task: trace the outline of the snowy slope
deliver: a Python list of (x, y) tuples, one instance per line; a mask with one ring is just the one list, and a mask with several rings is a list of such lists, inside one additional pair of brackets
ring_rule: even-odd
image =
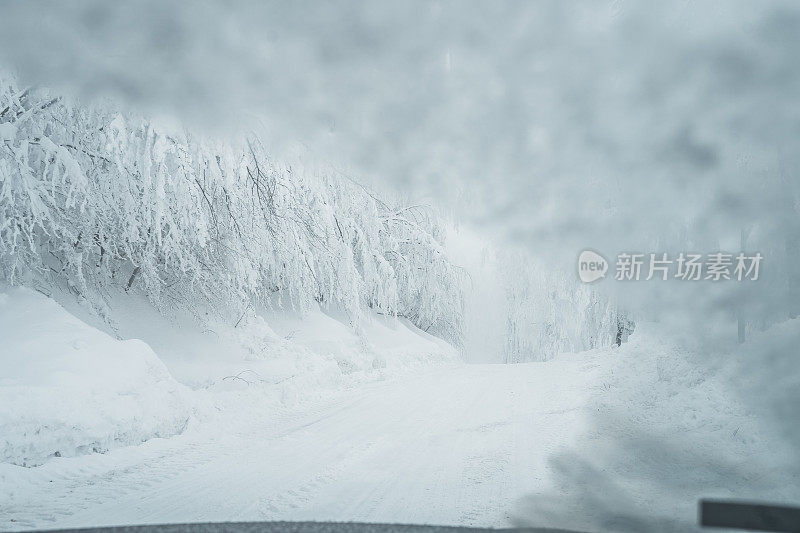
[(237, 420), (265, 420), (291, 405), (316, 402), (354, 385), (458, 361), (457, 352), (443, 341), (430, 336), (401, 320), (376, 316), (363, 322), (357, 335), (352, 328), (319, 310), (304, 315), (281, 312), (250, 313), (235, 324), (199, 325), (188, 316), (178, 315), (172, 322), (164, 318), (144, 298), (118, 297), (107, 310), (122, 324), (112, 328), (120, 341), (100, 329), (109, 329), (100, 319), (62, 295), (72, 314), (50, 298), (24, 287), (0, 291), (0, 434), (3, 446), (0, 461), (21, 465), (37, 465), (53, 457), (97, 452), (180, 433), (193, 421), (235, 426)]
[(120, 341), (80, 321), (50, 299), (37, 292), (23, 288), (13, 288), (0, 293), (0, 461), (23, 465), (36, 465), (53, 456), (69, 456), (93, 451), (102, 452), (121, 445), (136, 444), (153, 437), (167, 437), (183, 431), (189, 416), (187, 389), (173, 379), (165, 366), (145, 343), (135, 340)]
[(675, 342), (679, 334), (658, 324), (640, 323), (628, 343), (605, 353), (566, 355), (561, 359), (585, 358), (601, 365), (585, 408), (587, 423), (581, 436), (566, 449), (551, 456), (552, 487), (528, 497), (520, 506), (519, 522), (525, 524), (549, 524), (568, 529), (608, 531), (695, 531), (697, 503), (703, 497), (796, 504), (800, 499), (800, 464), (797, 451), (798, 425), (786, 423), (795, 418), (800, 399), (800, 383), (796, 371), (796, 347), (800, 341), (800, 320), (790, 320), (743, 344), (719, 347), (715, 353), (702, 349), (699, 342)]
[[(318, 315), (301, 324), (288, 315), (270, 319), (275, 336), (292, 348), (297, 369), (305, 359), (324, 361), (317, 369), (273, 385), (248, 384), (241, 380), (219, 380), (191, 392), (196, 404), (194, 421), (182, 435), (98, 454), (52, 460), (36, 469), (0, 463), (0, 527), (10, 529), (217, 520), (347, 520), (492, 526), (527, 525), (607, 531), (693, 531), (698, 497), (729, 497), (790, 502), (798, 500), (796, 453), (779, 428), (747, 406), (757, 405), (747, 395), (759, 390), (765, 404), (780, 401), (796, 406), (796, 378), (747, 374), (748, 368), (769, 355), (778, 371), (791, 361), (800, 330), (797, 320), (782, 325), (768, 338), (755, 337), (733, 352), (710, 356), (665, 339), (658, 327), (643, 323), (624, 347), (562, 355), (546, 362), (511, 365), (460, 365), (369, 383), (367, 379), (394, 376), (385, 369), (358, 369), (346, 375), (335, 359), (351, 342), (331, 317)], [(401, 326), (395, 343), (383, 330), (384, 347), (400, 349)], [(208, 376), (231, 369), (207, 366)], [(237, 357), (224, 356), (225, 365), (233, 365)], [(766, 394), (763, 378), (774, 385)]]

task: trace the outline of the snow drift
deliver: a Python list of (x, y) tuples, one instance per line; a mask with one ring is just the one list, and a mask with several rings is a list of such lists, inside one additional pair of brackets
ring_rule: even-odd
[(102, 330), (104, 323), (80, 305), (67, 305), (76, 316), (50, 298), (25, 287), (0, 289), (0, 462), (33, 467), (50, 459), (105, 451), (159, 437), (172, 437), (198, 421), (219, 428), (233, 423), (258, 424), (301, 402), (322, 401), (353, 385), (387, 378), (458, 361), (458, 352), (444, 341), (424, 333), (402, 319), (378, 316), (366, 317), (358, 331), (318, 309), (305, 314), (284, 312), (249, 313), (234, 327), (223, 322), (202, 326), (187, 316), (183, 321), (168, 321), (143, 298), (112, 299), (110, 311), (121, 323), (114, 334), (130, 340), (118, 340)]
[(118, 446), (138, 443), (150, 438), (171, 436), (183, 431), (190, 413), (186, 388), (174, 380), (164, 365), (149, 346), (138, 340), (117, 340), (105, 333), (87, 325), (68, 313), (54, 301), (27, 288), (13, 288), (0, 293), (0, 338), (2, 342), (0, 368), (0, 461), (26, 466), (38, 464), (53, 456), (69, 456), (89, 452), (101, 452)]
[(701, 340), (678, 340), (681, 334), (655, 322), (639, 323), (629, 342), (618, 348), (563, 355), (558, 360), (580, 360), (588, 367), (599, 367), (589, 398), (582, 407), (584, 426), (582, 435), (568, 449), (550, 457), (554, 483), (550, 490), (531, 495), (518, 505), (517, 525), (605, 531), (700, 531), (696, 524), (697, 501), (703, 497), (789, 503), (800, 501), (800, 462), (797, 455), (798, 425), (792, 422), (800, 405), (800, 379), (796, 371), (796, 347), (800, 341), (800, 320), (794, 319), (778, 324), (738, 346), (732, 342), (709, 353)]

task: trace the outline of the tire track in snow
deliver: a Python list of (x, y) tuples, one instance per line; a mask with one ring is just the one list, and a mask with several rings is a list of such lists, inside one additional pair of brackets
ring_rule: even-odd
[(596, 370), (573, 360), (523, 365), (470, 365), (368, 386), (344, 394), (339, 401), (298, 413), (278, 413), (272, 421), (264, 415), (254, 416), (255, 423), (225, 427), (227, 434), (218, 438), (213, 424), (173, 439), (151, 442), (101, 455), (54, 461), (13, 480), (11, 502), (4, 508), (0, 525), (12, 529), (166, 522), (243, 520), (348, 520), (504, 526), (515, 500), (547, 482), (547, 457), (568, 441)]

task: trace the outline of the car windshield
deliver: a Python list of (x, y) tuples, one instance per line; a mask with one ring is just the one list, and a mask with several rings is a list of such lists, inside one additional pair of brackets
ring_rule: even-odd
[(283, 2), (70, 0), (64, 2), (8, 1), (0, 5), (0, 531), (218, 522), (267, 522), (289, 532), (307, 522), (643, 532), (701, 530), (697, 511), (719, 526), (750, 523), (738, 515), (768, 512), (750, 505), (800, 506), (800, 146), (800, 6), (794, 1), (458, 1), (452, 0)]

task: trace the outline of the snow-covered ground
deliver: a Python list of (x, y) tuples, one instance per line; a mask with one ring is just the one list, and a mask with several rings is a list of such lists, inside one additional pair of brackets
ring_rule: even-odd
[[(358, 336), (349, 326), (318, 310), (305, 315), (270, 312), (245, 314), (235, 325), (218, 323), (211, 329), (178, 314), (171, 323), (142, 299), (113, 300), (109, 309), (122, 325), (108, 327), (81, 307), (62, 297), (72, 314), (49, 297), (26, 287), (0, 289), (0, 462), (33, 467), (53, 458), (108, 451), (114, 448), (181, 433), (189, 423), (200, 420), (264, 417), (277, 409), (318, 400), (358, 384), (457, 361), (455, 349), (401, 320), (374, 317), (361, 323)], [(123, 340), (119, 340), (99, 328), (104, 326)]]
[[(424, 523), (504, 525), (510, 522), (517, 498), (546, 488), (549, 478), (548, 457), (566, 448), (584, 426), (581, 412), (599, 368), (593, 361), (573, 359), (538, 365), (466, 365), (358, 387), (325, 404), (266, 417), (241, 418), (221, 433), (216, 425), (200, 424), (176, 438), (158, 439), (105, 454), (60, 459), (31, 470), (2, 464), (4, 529), (11, 529), (211, 520), (345, 520)], [(241, 406), (255, 411), (258, 405)]]
[(12, 288), (0, 294), (0, 461), (25, 466), (41, 464), (49, 458), (104, 451), (117, 446), (135, 444), (152, 437), (168, 437), (182, 432), (190, 416), (188, 389), (176, 381), (150, 347), (140, 340), (120, 341), (72, 316), (54, 301), (27, 288)]
[[(693, 527), (699, 497), (720, 496), (791, 502), (800, 498), (794, 449), (743, 394), (762, 381), (756, 376), (749, 385), (735, 379), (744, 373), (714, 359), (701, 364), (696, 352), (662, 341), (653, 326), (641, 324), (629, 343), (617, 348), (562, 355), (547, 362), (512, 365), (456, 364), (444, 346), (403, 324), (375, 321), (362, 332), (361, 342), (332, 317), (319, 313), (302, 319), (286, 314), (249, 319), (242, 332), (215, 333), (217, 344), (199, 337), (187, 345), (199, 353), (193, 369), (175, 347), (188, 340), (171, 327), (157, 328), (142, 309), (126, 321), (165, 352), (165, 367), (143, 341), (119, 341), (82, 322), (37, 292), (14, 288), (3, 295), (4, 349), (0, 417), (6, 462), (0, 463), (0, 530), (143, 523), (245, 520), (325, 520), (503, 526), (518, 524), (606, 531), (688, 530)], [(746, 370), (748, 350), (763, 359), (758, 337), (734, 354)], [(800, 328), (793, 320), (774, 334), (791, 347)], [(226, 343), (230, 350), (213, 363), (201, 353)], [(256, 356), (247, 349), (259, 338), (274, 357)], [(778, 388), (763, 396), (768, 403), (787, 395)], [(34, 339), (22, 333), (41, 326), (43, 334)], [(794, 377), (778, 382), (770, 375), (768, 382), (791, 387)], [(36, 467), (20, 467), (20, 457), (30, 457)], [(775, 354), (772, 369), (791, 359)], [(84, 443), (97, 441), (101, 454)]]

